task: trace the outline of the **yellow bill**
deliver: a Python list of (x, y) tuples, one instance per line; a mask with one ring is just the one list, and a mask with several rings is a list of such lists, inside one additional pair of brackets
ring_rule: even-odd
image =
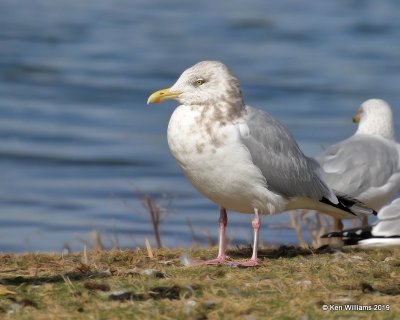
[(358, 123), (360, 122), (361, 114), (359, 113), (355, 115), (354, 115), (352, 119), (353, 123)]
[(154, 103), (159, 103), (166, 100), (170, 100), (177, 99), (181, 93), (182, 92), (171, 92), (169, 87), (165, 89), (162, 89), (155, 92), (150, 95), (147, 101), (147, 104)]

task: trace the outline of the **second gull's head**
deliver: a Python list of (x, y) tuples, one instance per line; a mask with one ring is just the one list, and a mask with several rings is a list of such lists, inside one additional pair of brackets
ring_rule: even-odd
[(362, 134), (368, 134), (382, 137), (387, 139), (394, 140), (395, 138), (393, 121), (393, 117), (391, 108), (389, 104), (383, 100), (379, 99), (369, 99), (361, 104), (359, 108), (358, 112), (353, 118), (353, 122), (359, 122), (357, 133)]

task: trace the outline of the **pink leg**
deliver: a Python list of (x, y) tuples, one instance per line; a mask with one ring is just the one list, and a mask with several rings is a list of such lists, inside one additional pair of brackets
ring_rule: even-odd
[(221, 207), (220, 209), (219, 228), (219, 248), (218, 255), (217, 259), (221, 259), (224, 260), (228, 258), (229, 258), (226, 254), (226, 228), (228, 220), (227, 213), (225, 208)]
[(224, 263), (225, 260), (229, 258), (226, 254), (226, 241), (225, 237), (227, 222), (228, 222), (227, 213), (225, 208), (221, 207), (220, 209), (219, 226), (219, 249), (217, 258), (209, 260), (201, 261), (194, 261), (193, 260), (192, 265), (215, 265)]
[(259, 232), (261, 225), (261, 220), (258, 213), (258, 209), (254, 208), (255, 213), (255, 217), (252, 221), (252, 225), (254, 232), (254, 236), (253, 251), (251, 259), (246, 261), (240, 262), (229, 262), (228, 265), (235, 267), (248, 267), (259, 266), (258, 262), (257, 255), (259, 240)]

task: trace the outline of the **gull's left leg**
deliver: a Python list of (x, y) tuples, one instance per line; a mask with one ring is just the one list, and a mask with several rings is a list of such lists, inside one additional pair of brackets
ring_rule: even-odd
[(333, 227), (334, 231), (338, 232), (343, 231), (344, 226), (342, 220), (340, 219), (334, 218)]
[[(339, 249), (343, 247), (344, 243), (342, 239), (340, 238), (330, 238), (329, 240), (329, 244), (331, 247)], [(338, 232), (339, 232), (343, 231), (344, 227), (342, 220), (337, 218), (333, 218), (333, 231)]]
[(362, 218), (362, 227), (367, 227), (369, 225), (368, 222), (368, 217), (366, 216)]
[(261, 225), (261, 220), (259, 216), (258, 209), (254, 208), (255, 216), (253, 220), (252, 221), (252, 225), (254, 232), (254, 236), (253, 251), (251, 259), (246, 261), (240, 262), (228, 262), (228, 265), (236, 267), (250, 267), (257, 266), (259, 265), (257, 257), (257, 254), (259, 242), (259, 232)]

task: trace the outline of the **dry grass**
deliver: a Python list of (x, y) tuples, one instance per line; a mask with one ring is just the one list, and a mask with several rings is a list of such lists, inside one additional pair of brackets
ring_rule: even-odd
[[(86, 254), (73, 254), (64, 256), (53, 254), (0, 255), (0, 319), (263, 319), (267, 318), (282, 319), (335, 319), (347, 316), (353, 319), (398, 319), (400, 315), (400, 249), (394, 250), (359, 251), (348, 249), (343, 253), (329, 250), (314, 250), (289, 247), (260, 249), (261, 267), (250, 269), (231, 268), (227, 266), (205, 267), (189, 267), (181, 265), (180, 259), (185, 250), (151, 249), (155, 258), (149, 259), (147, 250), (125, 251), (91, 251)], [(323, 311), (321, 306), (325, 304), (358, 304), (370, 306), (377, 304), (390, 305), (390, 311)], [(190, 256), (208, 258), (216, 254), (216, 249), (196, 249), (188, 252)], [(239, 259), (250, 255), (250, 248), (242, 248), (229, 252), (233, 258)]]

